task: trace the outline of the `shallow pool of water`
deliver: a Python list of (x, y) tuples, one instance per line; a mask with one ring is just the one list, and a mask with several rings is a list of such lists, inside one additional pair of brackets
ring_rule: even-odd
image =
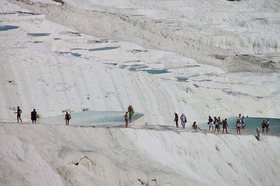
[[(70, 124), (72, 126), (111, 126), (109, 127), (116, 126), (124, 126), (124, 116), (125, 112), (115, 111), (85, 111), (83, 112), (75, 112), (71, 113), (71, 117)], [(65, 117), (64, 113), (63, 115), (54, 116), (45, 118), (40, 118), (37, 123), (46, 124), (65, 124), (64, 115)], [(132, 119), (134, 120), (142, 116), (143, 115), (139, 113), (135, 113)]]
[(176, 77), (179, 82), (184, 82), (188, 81), (188, 78), (186, 77), (178, 76)]
[(49, 33), (28, 33), (28, 35), (35, 37), (39, 37), (48, 36), (51, 34)]
[[(269, 119), (270, 125), (270, 130), (267, 134), (280, 136), (280, 119), (274, 118), (265, 118), (249, 117), (245, 117), (245, 121), (246, 125), (242, 130), (241, 133), (248, 134), (255, 134), (256, 132), (256, 127), (260, 127), (259, 128), (262, 132), (262, 129), (261, 124), (264, 119), (265, 121), (268, 119)], [(227, 118), (229, 127), (228, 126), (229, 131), (232, 131), (229, 133), (235, 133), (236, 131), (236, 123), (237, 117), (232, 117), (234, 118)], [(207, 124), (203, 124), (202, 123), (201, 128), (205, 129), (209, 128)], [(266, 134), (265, 132), (264, 134)], [(222, 130), (222, 127), (221, 128)]]
[(75, 57), (81, 57), (81, 54), (80, 53), (66, 52), (56, 52), (61, 55), (70, 54)]
[(101, 51), (110, 50), (117, 49), (120, 47), (102, 47), (100, 48), (96, 48), (90, 49), (87, 51)]
[(150, 74), (157, 74), (170, 73), (170, 72), (166, 70), (156, 69), (153, 69), (149, 70), (143, 70)]
[(19, 28), (19, 26), (7, 25), (0, 25), (0, 31), (6, 31)]

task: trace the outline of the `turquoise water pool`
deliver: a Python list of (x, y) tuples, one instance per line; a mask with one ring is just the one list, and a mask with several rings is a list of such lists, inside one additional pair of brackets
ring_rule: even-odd
[[(119, 111), (85, 111), (81, 112), (75, 112), (71, 113), (71, 117), (70, 124), (72, 126), (104, 126), (109, 127), (124, 126), (125, 122), (124, 121), (124, 116), (125, 112)], [(46, 124), (65, 124), (64, 116), (65, 116), (63, 113), (62, 115), (40, 118), (37, 123)], [(140, 117), (144, 115), (136, 112), (133, 116), (132, 120), (138, 119)]]
[(46, 36), (50, 36), (51, 33), (28, 33), (28, 35), (35, 37), (41, 37)]
[[(269, 119), (270, 125), (270, 130), (267, 134), (271, 135), (275, 135), (280, 136), (280, 119), (274, 118), (265, 118), (249, 117), (245, 117), (245, 121), (246, 125), (244, 129), (242, 129), (242, 133), (247, 134), (255, 134), (256, 132), (256, 127), (259, 127), (262, 132), (262, 129), (261, 124), (264, 119), (265, 121), (268, 119)], [(229, 132), (231, 133), (235, 133), (236, 131), (236, 123), (237, 117), (232, 117), (234, 118), (227, 118), (229, 127), (228, 128)], [(207, 124), (203, 124), (201, 128), (205, 129), (209, 128)], [(264, 134), (266, 134), (265, 132)]]
[[(275, 118), (262, 118), (246, 117), (245, 119), (246, 125), (243, 131), (249, 133), (255, 133), (256, 127), (259, 127), (261, 131), (262, 129), (261, 124), (264, 119), (265, 121), (268, 119), (269, 119), (270, 124), (269, 129), (270, 129), (269, 134), (276, 135), (280, 135), (280, 119)], [(235, 125), (237, 118), (229, 118), (229, 127), (231, 128), (235, 128)]]
[(120, 48), (118, 47), (102, 47), (98, 48), (88, 49), (88, 51), (101, 51), (112, 50)]
[(8, 25), (0, 25), (0, 31), (6, 31), (19, 28), (18, 26)]

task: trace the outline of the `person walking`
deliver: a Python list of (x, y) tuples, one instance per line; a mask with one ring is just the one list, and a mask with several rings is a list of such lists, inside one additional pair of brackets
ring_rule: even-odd
[(218, 134), (220, 131), (220, 122), (218, 118), (220, 117), (217, 118), (215, 115), (214, 119), (214, 123), (215, 127), (214, 132), (215, 134), (217, 130)]
[(15, 113), (17, 114), (17, 121), (19, 124), (19, 120), (22, 124), (22, 120), (21, 117), (22, 111), (18, 105), (17, 110)]
[(31, 113), (31, 119), (32, 123), (36, 123), (37, 117), (37, 113), (35, 109), (33, 109), (33, 111)]
[(129, 119), (130, 123), (132, 119), (132, 117), (134, 114), (134, 110), (132, 106), (130, 105), (129, 105), (128, 109)]
[(176, 126), (177, 129), (178, 127), (178, 123), (179, 117), (177, 113), (175, 113), (175, 118), (174, 119)]
[(66, 126), (69, 126), (69, 122), (71, 118), (70, 112), (69, 114), (67, 110), (65, 116)]
[(129, 113), (127, 111), (124, 116), (125, 122), (125, 127), (127, 128), (128, 127), (129, 117)]
[(212, 127), (212, 132), (214, 130), (213, 121), (212, 117), (210, 115), (208, 119), (209, 130), (211, 130)]
[(264, 133), (266, 128), (266, 121), (264, 119), (262, 123), (261, 122), (262, 129), (262, 133)]
[(270, 122), (268, 118), (266, 122), (266, 128), (265, 126), (266, 130), (266, 133), (268, 133), (270, 129), (269, 126), (270, 126)]
[(241, 124), (242, 126), (240, 119), (237, 119), (236, 124), (236, 126), (237, 134), (241, 134)]
[(245, 118), (243, 115), (241, 118), (241, 121), (242, 129), (244, 129), (246, 125)]
[(180, 115), (181, 124), (183, 128), (184, 130), (185, 128), (185, 124), (187, 123), (187, 119), (185, 115), (182, 113), (181, 117)]
[(223, 129), (222, 132), (223, 134), (225, 130), (226, 134), (228, 134), (227, 127), (228, 129), (228, 126), (227, 119), (224, 119), (222, 122)]
[(256, 127), (256, 132), (255, 136), (258, 141), (260, 141), (260, 131), (259, 127)]

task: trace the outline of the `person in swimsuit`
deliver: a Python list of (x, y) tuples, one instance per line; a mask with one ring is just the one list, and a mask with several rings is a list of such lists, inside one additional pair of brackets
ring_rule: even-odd
[(240, 119), (237, 119), (236, 124), (237, 134), (241, 134), (241, 129), (240, 131), (241, 128), (241, 124), (242, 126)]
[(129, 117), (129, 113), (127, 111), (124, 116), (125, 122), (125, 127), (127, 128), (128, 127)]
[(31, 117), (32, 123), (36, 123), (37, 117), (37, 113), (35, 109), (33, 109), (33, 111), (31, 113)]
[(175, 118), (174, 119), (176, 126), (177, 129), (178, 127), (178, 120), (179, 118), (177, 113), (175, 113)]
[(69, 122), (71, 118), (71, 117), (70, 113), (66, 112), (65, 117), (66, 125), (69, 126)]
[(193, 129), (197, 130), (201, 130), (199, 126), (197, 125), (196, 121), (195, 121), (192, 126)]
[(222, 122), (222, 124), (223, 128), (222, 133), (224, 133), (224, 131), (228, 134), (227, 128), (228, 128), (227, 118), (226, 120), (225, 118)]
[(18, 105), (16, 113), (17, 115), (17, 121), (19, 124), (19, 121), (22, 123), (21, 115), (22, 111)]

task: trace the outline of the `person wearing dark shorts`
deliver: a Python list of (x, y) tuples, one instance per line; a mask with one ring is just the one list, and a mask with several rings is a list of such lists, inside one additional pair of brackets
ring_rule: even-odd
[(31, 113), (31, 117), (32, 123), (36, 123), (37, 117), (37, 113), (35, 109), (33, 109), (33, 111)]
[(228, 134), (227, 128), (228, 128), (227, 118), (226, 120), (225, 118), (222, 122), (222, 124), (223, 128), (222, 133), (224, 133), (224, 131)]
[(71, 118), (71, 117), (70, 113), (66, 112), (65, 117), (66, 125), (69, 126), (69, 122)]
[(22, 123), (21, 115), (22, 111), (18, 105), (16, 113), (17, 115), (17, 121), (19, 124), (19, 121)]
[(241, 125), (242, 125), (240, 120), (238, 119), (237, 118), (236, 124), (237, 134), (241, 134)]
[(266, 125), (266, 121), (264, 119), (262, 123), (261, 122), (262, 129), (262, 133), (266, 132), (265, 131)]

